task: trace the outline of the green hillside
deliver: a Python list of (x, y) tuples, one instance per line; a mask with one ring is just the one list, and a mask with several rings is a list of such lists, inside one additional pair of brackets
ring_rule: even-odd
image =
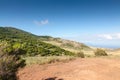
[(26, 51), (25, 57), (26, 56), (33, 56), (37, 55), (44, 56), (50, 56), (54, 55), (58, 56), (63, 55), (74, 55), (72, 52), (64, 50), (65, 49), (61, 49), (61, 48), (48, 43), (42, 42), (42, 39), (41, 41), (40, 37), (37, 36), (22, 30), (11, 27), (0, 27), (0, 44), (2, 44), (7, 43), (8, 45), (8, 50), (6, 51), (9, 51), (14, 48), (20, 48)]

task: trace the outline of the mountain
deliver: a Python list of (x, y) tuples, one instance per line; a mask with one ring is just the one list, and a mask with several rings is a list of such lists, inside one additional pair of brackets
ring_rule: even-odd
[[(50, 36), (38, 36), (31, 33), (27, 32), (23, 30), (18, 29), (11, 27), (0, 27), (0, 40), (12, 40), (22, 42), (24, 41), (24, 44), (28, 45), (29, 51), (29, 55), (32, 55), (30, 54), (32, 51), (32, 54), (34, 50), (35, 52), (36, 48), (35, 51), (34, 48), (38, 47), (36, 44), (42, 45), (43, 46), (39, 48), (42, 48), (43, 51), (45, 51), (50, 54), (50, 53), (54, 53), (55, 55), (55, 52), (59, 51), (61, 53), (62, 53), (61, 51), (63, 51), (64, 53), (64, 51), (76, 53), (82, 51), (90, 51), (93, 49), (91, 48), (86, 45), (82, 43), (77, 42), (63, 39), (59, 38), (54, 38)], [(39, 54), (39, 52), (38, 52), (34, 54)], [(29, 46), (32, 45), (34, 46)], [(60, 49), (62, 50), (57, 50)], [(44, 45), (48, 45), (46, 46)], [(45, 48), (47, 47), (47, 49)], [(32, 47), (33, 49), (31, 49)], [(65, 52), (64, 54), (66, 54)], [(49, 45), (49, 48), (48, 46)]]
[[(48, 56), (57, 55), (55, 56), (64, 55), (74, 55), (72, 52), (65, 50), (57, 46), (47, 43), (46, 43), (41, 40), (40, 41), (40, 37), (30, 33), (23, 30), (18, 29), (11, 27), (0, 27), (0, 44), (2, 44), (6, 43), (12, 46), (13, 47), (19, 47), (26, 51), (25, 57), (26, 56), (36, 56), (34, 55)], [(8, 50), (8, 51), (11, 50), (11, 46)]]

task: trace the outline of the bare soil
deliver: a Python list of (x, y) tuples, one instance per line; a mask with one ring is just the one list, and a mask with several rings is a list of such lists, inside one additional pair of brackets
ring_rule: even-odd
[(24, 68), (19, 70), (17, 76), (18, 74), (19, 79), (22, 80), (120, 80), (120, 59), (116, 59), (102, 58), (86, 58), (82, 59), (81, 58), (65, 63), (63, 63), (61, 62), (49, 64), (41, 65), (35, 65), (27, 66)]

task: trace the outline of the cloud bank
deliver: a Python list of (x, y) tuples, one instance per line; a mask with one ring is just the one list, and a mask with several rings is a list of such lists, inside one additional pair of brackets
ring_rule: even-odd
[(116, 33), (114, 34), (104, 34), (98, 35), (98, 37), (110, 40), (120, 39), (120, 33)]

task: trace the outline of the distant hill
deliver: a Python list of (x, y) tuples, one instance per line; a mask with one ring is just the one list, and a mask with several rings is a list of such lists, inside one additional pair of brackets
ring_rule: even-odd
[(44, 42), (52, 44), (60, 47), (61, 48), (65, 49), (66, 50), (73, 51), (71, 52), (75, 52), (84, 51), (82, 50), (87, 51), (91, 50), (93, 49), (88, 46), (82, 43), (77, 42), (69, 40), (67, 40), (59, 38), (54, 38), (50, 36), (39, 36), (40, 38), (40, 40), (44, 41)]

